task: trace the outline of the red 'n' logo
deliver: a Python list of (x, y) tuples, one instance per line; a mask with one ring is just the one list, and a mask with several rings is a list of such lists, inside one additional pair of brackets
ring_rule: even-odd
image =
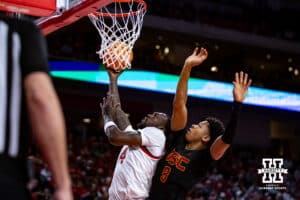
[(123, 163), (125, 158), (126, 158), (126, 155), (128, 148), (127, 146), (120, 155), (119, 160), (120, 158), (120, 163), (122, 164)]

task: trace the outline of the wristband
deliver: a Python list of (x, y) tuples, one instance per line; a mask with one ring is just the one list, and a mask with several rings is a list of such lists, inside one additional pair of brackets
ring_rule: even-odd
[(116, 125), (113, 121), (109, 121), (105, 123), (104, 127), (104, 131), (106, 134), (107, 128), (108, 128), (112, 126), (116, 126)]

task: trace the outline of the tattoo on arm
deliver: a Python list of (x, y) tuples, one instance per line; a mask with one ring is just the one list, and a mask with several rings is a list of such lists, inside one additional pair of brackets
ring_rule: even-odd
[(114, 116), (114, 120), (117, 125), (121, 130), (125, 130), (130, 124), (130, 122), (128, 118), (128, 116), (119, 106), (115, 111)]

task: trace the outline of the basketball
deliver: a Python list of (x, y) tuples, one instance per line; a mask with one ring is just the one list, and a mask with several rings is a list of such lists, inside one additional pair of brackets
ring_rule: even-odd
[(108, 69), (112, 69), (116, 71), (121, 71), (125, 69), (131, 63), (133, 59), (133, 53), (129, 44), (125, 43), (126, 42), (115, 41), (109, 46), (104, 54), (103, 61)]

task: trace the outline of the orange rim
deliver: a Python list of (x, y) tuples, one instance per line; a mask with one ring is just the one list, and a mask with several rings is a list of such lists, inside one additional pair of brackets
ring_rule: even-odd
[[(114, 17), (125, 17), (137, 15), (138, 13), (143, 12), (143, 13), (145, 12), (147, 8), (147, 4), (142, 0), (132, 0), (135, 2), (142, 5), (143, 7), (139, 10), (133, 12), (125, 13), (105, 13), (97, 11), (93, 12), (93, 15), (98, 16), (109, 17), (113, 16)], [(115, 2), (126, 3), (128, 3), (132, 1), (130, 0), (115, 0)]]

